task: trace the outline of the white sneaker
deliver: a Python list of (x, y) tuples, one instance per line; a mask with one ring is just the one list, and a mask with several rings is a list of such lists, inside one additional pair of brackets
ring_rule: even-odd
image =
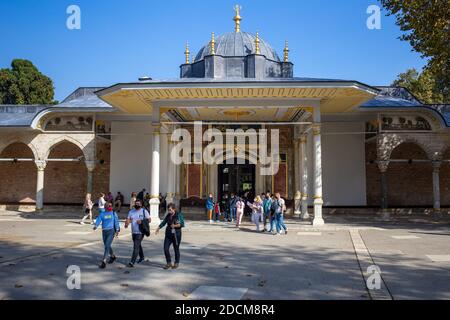
[(213, 222), (213, 220), (209, 220), (209, 223), (212, 224)]
[(82, 221), (81, 220), (80, 225), (84, 225), (86, 224)]

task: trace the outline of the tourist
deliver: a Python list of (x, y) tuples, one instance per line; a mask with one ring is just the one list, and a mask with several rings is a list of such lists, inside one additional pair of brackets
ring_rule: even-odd
[(80, 224), (83, 225), (86, 223), (84, 222), (89, 216), (90, 222), (90, 224), (93, 224), (93, 220), (92, 213), (93, 203), (91, 199), (91, 194), (89, 193), (87, 193), (85, 199), (84, 206), (83, 204), (84, 212), (84, 216), (81, 221)]
[(137, 198), (136, 192), (132, 192), (131, 194), (130, 201), (130, 210), (132, 210), (134, 208), (135, 204), (135, 202)]
[(146, 193), (144, 199), (143, 204), (144, 208), (146, 208), (149, 212), (150, 210), (150, 205), (151, 197), (149, 193)]
[(260, 196), (259, 195), (255, 198), (253, 203), (247, 203), (248, 206), (252, 209), (252, 213), (251, 220), (256, 226), (256, 231), (260, 233), (260, 225), (261, 217), (263, 214), (263, 202)]
[(116, 210), (116, 212), (120, 213), (121, 208), (124, 202), (124, 197), (121, 193), (120, 190), (117, 194), (117, 195), (114, 202)]
[(208, 217), (210, 223), (214, 222), (213, 221), (212, 219), (212, 215), (214, 208), (214, 203), (213, 194), (212, 196), (211, 192), (206, 200), (206, 205), (205, 203), (207, 213), (207, 217)]
[(275, 199), (272, 204), (274, 215), (275, 213), (276, 229), (276, 235), (281, 234), (281, 229), (284, 229), (286, 235), (288, 231), (286, 225), (285, 226), (283, 215), (286, 210), (285, 200), (282, 198), (279, 192), (278, 191), (275, 195)]
[(132, 268), (136, 262), (137, 256), (139, 255), (138, 264), (145, 260), (142, 245), (142, 240), (144, 239), (144, 235), (140, 229), (143, 219), (147, 219), (151, 222), (150, 214), (146, 209), (142, 207), (142, 203), (139, 199), (135, 201), (135, 206), (128, 214), (127, 219), (125, 223), (125, 229), (131, 224), (132, 237), (133, 243), (133, 251), (131, 259), (127, 266)]
[(222, 196), (221, 203), (221, 207), (224, 217), (224, 222), (226, 221), (230, 221), (229, 206), (228, 196), (225, 192)]
[(236, 227), (238, 227), (238, 229), (241, 225), (242, 218), (244, 214), (245, 202), (239, 197), (237, 197), (236, 206), (236, 211), (237, 215), (236, 222)]
[(275, 211), (275, 204), (276, 198), (274, 194), (271, 197), (270, 217), (270, 227), (269, 232), (272, 233), (274, 229), (274, 225), (277, 230), (279, 229), (279, 225), (278, 227), (277, 222)]
[(159, 197), (159, 202), (160, 200), (159, 208), (159, 212), (165, 214), (166, 210), (167, 203), (166, 202), (166, 196), (163, 196), (160, 192)]
[(140, 200), (142, 205), (144, 202), (144, 197), (146, 189), (144, 188), (143, 190), (138, 193), (136, 198)]
[(219, 222), (220, 220), (219, 221), (220, 217), (219, 219), (220, 213), (220, 206), (219, 202), (216, 202), (214, 206), (214, 211), (215, 215), (214, 216), (214, 220), (215, 222)]
[[(184, 226), (184, 218), (182, 213), (177, 211), (175, 204), (171, 203), (168, 206), (168, 213), (163, 220), (157, 229), (156, 232), (157, 235), (160, 229), (167, 225), (165, 234), (164, 247), (164, 251), (166, 259), (166, 264), (163, 269), (166, 269), (172, 268), (175, 269), (179, 267), (180, 259), (180, 246), (182, 233), (182, 229)], [(172, 243), (174, 248), (175, 254), (175, 263), (172, 267), (170, 251), (169, 250)]]
[(103, 193), (101, 193), (99, 198), (98, 201), (98, 208), (99, 214), (105, 211), (105, 203), (106, 205), (105, 194)]
[(116, 257), (113, 252), (112, 245), (113, 240), (116, 235), (117, 238), (120, 231), (120, 225), (119, 220), (117, 214), (113, 210), (112, 203), (106, 203), (105, 210), (101, 211), (95, 222), (94, 231), (98, 228), (101, 223), (102, 227), (102, 235), (104, 246), (104, 252), (103, 259), (99, 267), (103, 269), (106, 267), (107, 258), (109, 254), (108, 264), (112, 264), (116, 259)]
[[(264, 217), (263, 221), (264, 225), (263, 231), (264, 230), (265, 232), (267, 223), (268, 219), (270, 224), (271, 222), (271, 210), (272, 200), (271, 195), (268, 191), (264, 196), (263, 205)], [(271, 229), (266, 229), (269, 230)]]
[(110, 192), (109, 191), (105, 198), (105, 201), (108, 202), (112, 203), (114, 202), (114, 198), (112, 193)]
[(235, 221), (236, 221), (236, 200), (237, 202), (236, 196), (234, 192), (232, 192), (231, 195), (229, 203), (229, 206), (230, 214), (232, 222)]

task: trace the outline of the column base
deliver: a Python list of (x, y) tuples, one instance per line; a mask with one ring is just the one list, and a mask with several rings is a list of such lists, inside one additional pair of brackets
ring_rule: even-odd
[(150, 205), (150, 210), (151, 224), (152, 226), (157, 225), (159, 225), (161, 221), (159, 217), (159, 206), (160, 202), (158, 198), (152, 198), (149, 203)]
[(310, 216), (308, 212), (308, 206), (307, 199), (303, 199), (305, 200), (302, 200), (301, 210), (301, 214), (300, 218), (303, 220), (306, 220), (310, 218)]
[(385, 209), (381, 209), (378, 214), (380, 215), (382, 221), (391, 221), (390, 211), (388, 209), (384, 208)]
[(314, 226), (323, 226), (325, 223), (322, 217), (322, 207), (323, 203), (322, 199), (316, 199), (314, 203), (314, 218), (312, 224)]

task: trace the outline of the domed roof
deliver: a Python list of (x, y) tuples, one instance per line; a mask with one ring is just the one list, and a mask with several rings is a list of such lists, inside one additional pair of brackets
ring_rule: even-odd
[[(218, 55), (230, 57), (235, 56), (246, 56), (251, 54), (255, 54), (255, 41), (256, 37), (246, 32), (231, 32), (222, 35), (215, 39), (215, 54)], [(279, 62), (280, 60), (275, 50), (268, 44), (260, 38), (260, 54), (265, 56), (268, 59)], [(210, 55), (210, 43), (207, 43), (198, 53), (194, 61), (200, 61), (206, 56)]]

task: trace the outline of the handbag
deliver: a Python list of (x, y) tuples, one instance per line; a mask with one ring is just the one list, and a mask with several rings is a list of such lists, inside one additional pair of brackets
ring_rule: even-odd
[(145, 209), (141, 209), (143, 210), (143, 218), (140, 225), (139, 224), (139, 229), (141, 233), (147, 237), (151, 236), (150, 235), (150, 227), (149, 218), (148, 220), (145, 216)]

